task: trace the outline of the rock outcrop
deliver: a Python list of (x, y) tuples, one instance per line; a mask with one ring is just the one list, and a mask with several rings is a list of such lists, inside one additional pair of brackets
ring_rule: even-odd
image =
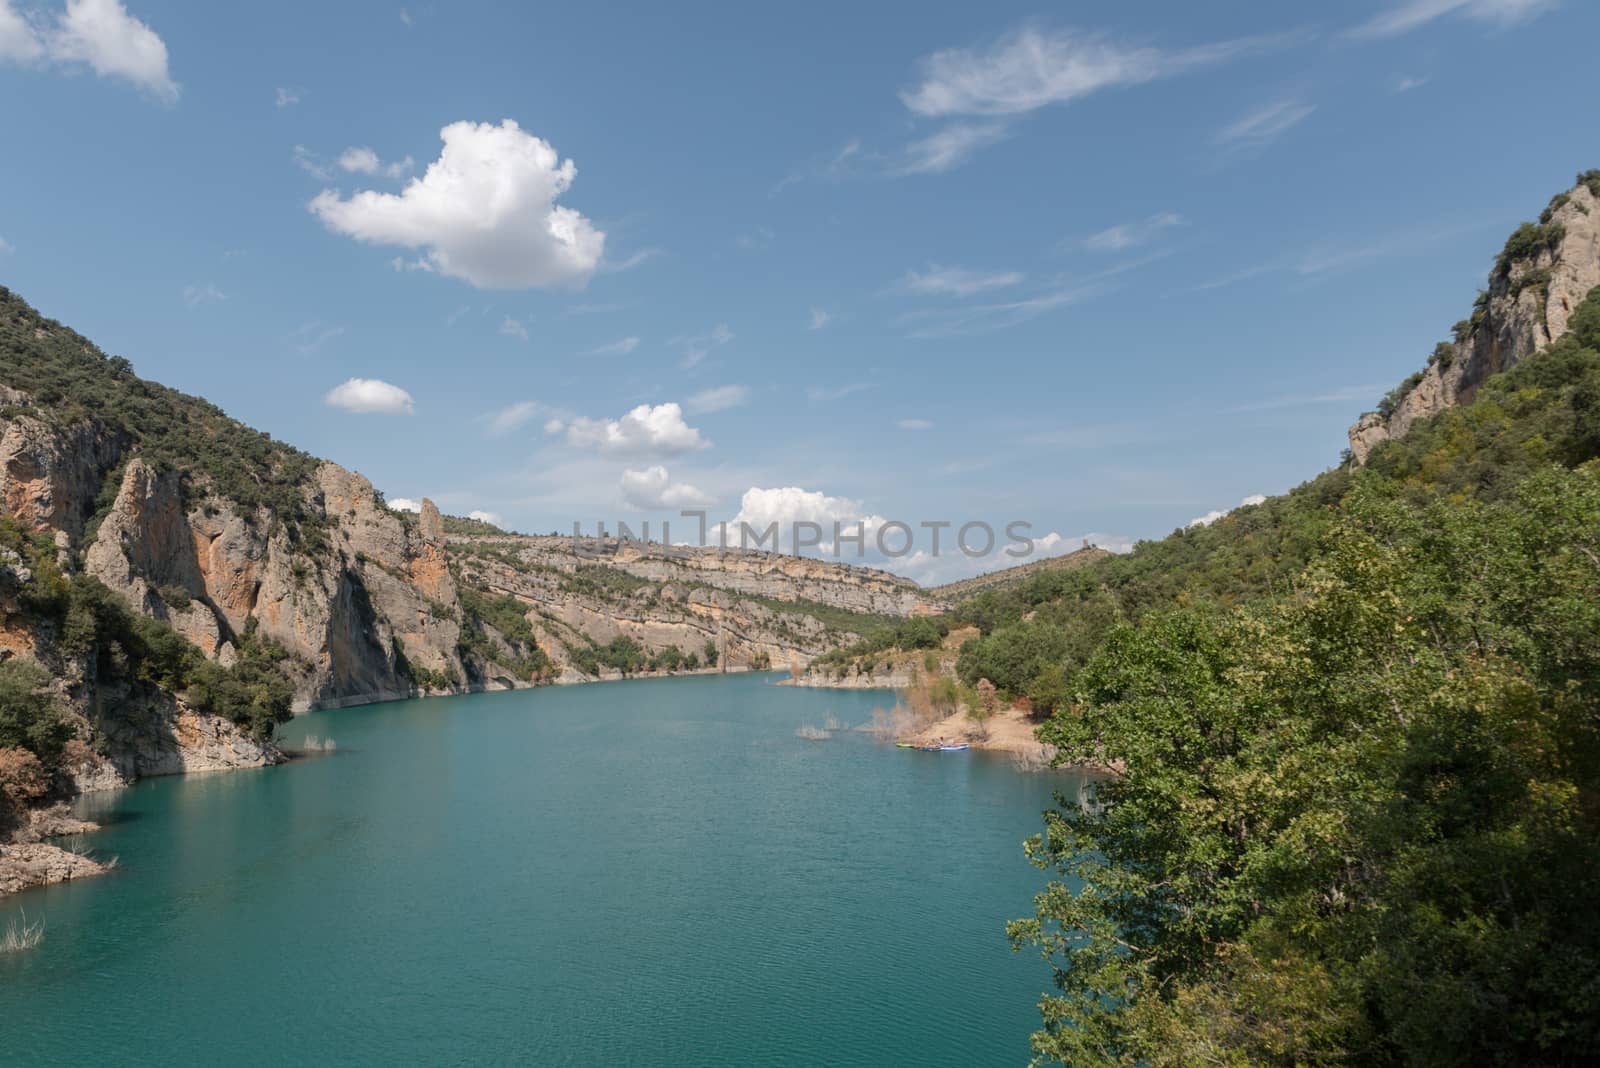
[(1474, 307), (1473, 316), (1459, 324), (1453, 341), (1440, 344), (1425, 370), (1413, 377), (1386, 411), (1366, 413), (1348, 432), (1353, 461), (1363, 464), (1372, 449), (1385, 440), (1404, 437), (1416, 421), (1470, 400), (1486, 378), (1511, 367), (1566, 334), (1569, 318), (1600, 280), (1600, 172), (1590, 172), (1572, 189), (1553, 199), (1537, 227), (1526, 226), (1513, 236)]
[(438, 510), (427, 500), (422, 523), (413, 526), (384, 506), (368, 480), (328, 462), (317, 469), (315, 491), (321, 539), (293, 541), (274, 515), (239, 515), (233, 501), (212, 494), (185, 506), (177, 474), (156, 474), (137, 456), (126, 464), (120, 490), (85, 552), (85, 568), (143, 614), (166, 621), (210, 658), (231, 663), (238, 636), (252, 628), (289, 651), (294, 658), (298, 708), (331, 707), (408, 696), (415, 692), (411, 666), (461, 682), (466, 674), (457, 652), (459, 606), (446, 559), (446, 545)]

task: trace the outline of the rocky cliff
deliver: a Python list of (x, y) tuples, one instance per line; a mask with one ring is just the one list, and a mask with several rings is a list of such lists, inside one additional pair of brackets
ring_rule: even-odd
[(522, 606), (561, 682), (615, 676), (630, 662), (648, 671), (666, 665), (694, 668), (801, 667), (817, 656), (855, 641), (863, 631), (937, 606), (913, 583), (882, 571), (792, 556), (710, 547), (681, 547), (551, 536), (452, 536), (452, 558), (464, 585), (491, 595), (513, 597)]
[(1471, 317), (1456, 324), (1452, 340), (1439, 343), (1424, 370), (1412, 376), (1375, 411), (1367, 413), (1349, 431), (1350, 453), (1357, 464), (1364, 463), (1371, 450), (1385, 440), (1404, 437), (1416, 421), (1471, 399), (1485, 378), (1512, 366), (1566, 334), (1568, 320), (1591, 289), (1600, 284), (1600, 170), (1580, 175), (1575, 187), (1553, 198), (1537, 224), (1524, 224), (1508, 240), (1474, 306)]
[(0, 659), (41, 666), (81, 745), (68, 764), (81, 789), (117, 785), (145, 775), (264, 765), (280, 758), (269, 742), (272, 721), (290, 712), (436, 693), (578, 681), (648, 672), (801, 666), (889, 619), (938, 609), (915, 584), (884, 572), (774, 554), (513, 536), (454, 519), (452, 536), (431, 500), (415, 515), (390, 510), (368, 479), (237, 423), (212, 405), (134, 376), (132, 367), (0, 289)]

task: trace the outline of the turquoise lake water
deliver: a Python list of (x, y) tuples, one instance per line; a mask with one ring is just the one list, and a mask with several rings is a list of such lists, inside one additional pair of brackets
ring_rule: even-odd
[(1002, 928), (1045, 882), (1020, 851), (1055, 792), (1079, 787), (1069, 773), (1019, 774), (999, 755), (912, 753), (850, 731), (817, 742), (796, 737), (799, 726), (865, 722), (890, 694), (774, 687), (771, 675), (649, 680), (404, 702), (311, 714), (283, 728), (288, 745), (312, 733), (338, 742), (335, 754), (259, 771), (157, 779), (82, 803), (107, 828), (82, 842), (121, 864), (109, 877), (28, 892), (0, 903), (0, 928), (22, 909), (48, 926), (42, 947), (0, 959), (0, 1060), (7, 1064), (278, 1064), (282, 1063), (963, 1065), (1024, 1063), (1049, 969), (1034, 953), (1012, 954)]

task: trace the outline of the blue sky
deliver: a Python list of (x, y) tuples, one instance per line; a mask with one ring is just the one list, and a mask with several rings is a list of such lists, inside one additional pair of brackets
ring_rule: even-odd
[[(884, 517), (908, 521), (1025, 520), (1054, 547), (1155, 536), (1254, 494), (1280, 492), (1336, 462), (1348, 423), (1415, 367), (1466, 310), (1505, 234), (1600, 157), (1589, 100), (1600, 9), (1571, 0), (1389, 0), (1310, 7), (1265, 3), (1066, 5), (614, 5), (366, 4), (186, 5), (158, 0), (0, 0), (0, 90), (8, 98), (6, 164), (0, 172), (0, 281), (153, 378), (209, 398), (242, 420), (368, 475), (392, 497), (434, 497), (448, 512), (486, 511), (525, 531), (667, 514), (700, 503), (715, 517)], [(982, 564), (924, 557), (898, 565), (923, 579), (950, 578)]]

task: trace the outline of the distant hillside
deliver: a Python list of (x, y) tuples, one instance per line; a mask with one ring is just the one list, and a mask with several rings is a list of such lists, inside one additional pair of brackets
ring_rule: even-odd
[(1036, 560), (1015, 566), (986, 573), (975, 577), (930, 588), (929, 592), (933, 597), (946, 602), (955, 603), (984, 591), (998, 589), (1018, 584), (1042, 572), (1083, 566), (1111, 555), (1110, 551), (1086, 544), (1082, 548), (1063, 555)]

